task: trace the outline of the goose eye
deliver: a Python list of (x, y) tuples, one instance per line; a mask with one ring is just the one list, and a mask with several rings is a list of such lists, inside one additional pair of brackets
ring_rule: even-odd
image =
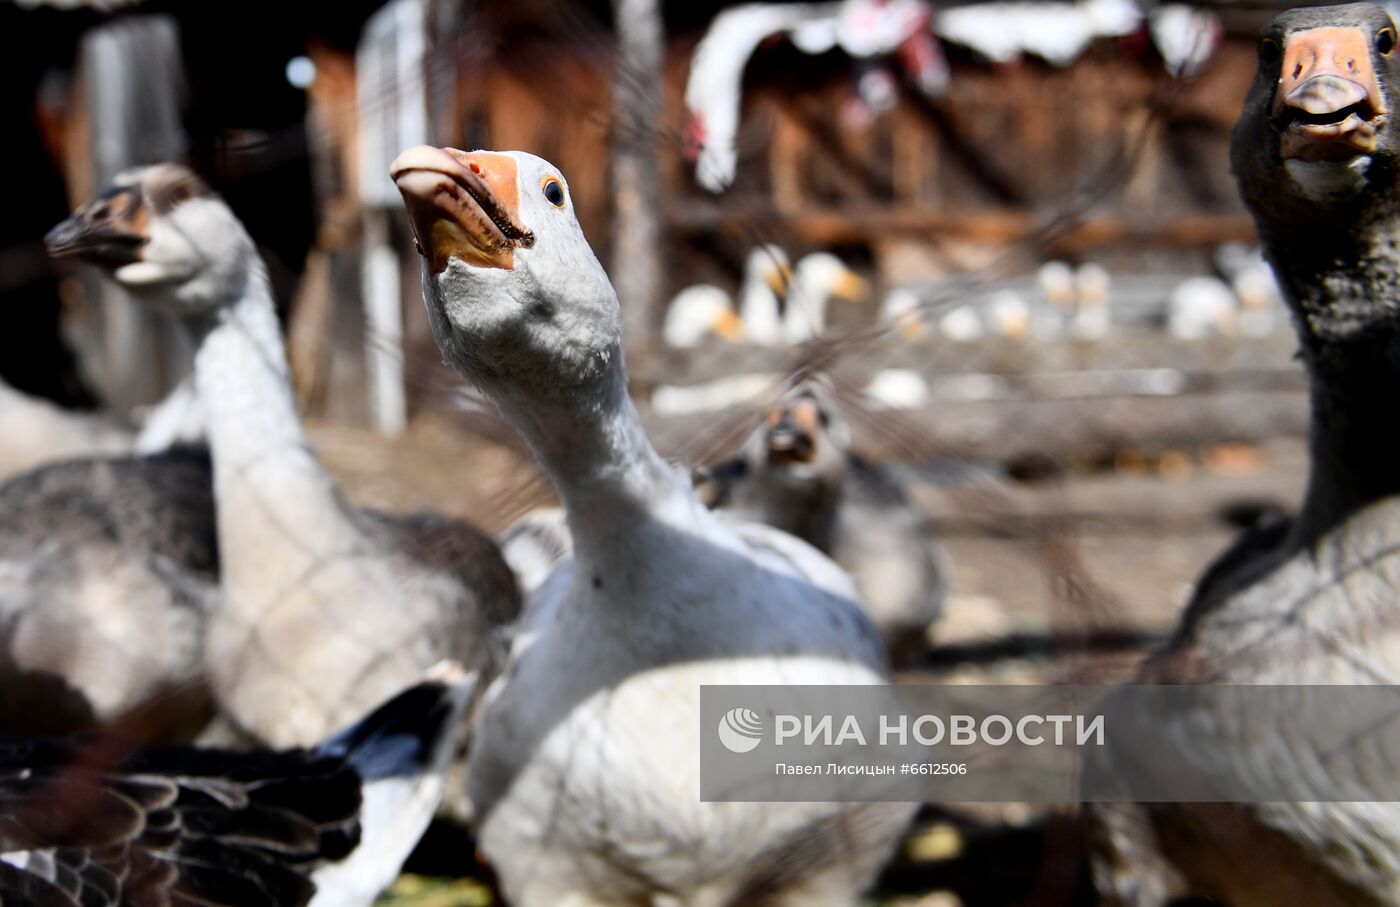
[(1261, 62), (1267, 64), (1271, 64), (1279, 61), (1281, 57), (1281, 50), (1278, 42), (1270, 38), (1265, 38), (1260, 40), (1258, 51), (1258, 55)]
[(542, 190), (545, 197), (550, 203), (556, 207), (563, 208), (565, 200), (565, 192), (562, 183), (557, 178), (551, 177), (547, 177), (542, 184)]
[(1389, 54), (1394, 50), (1396, 42), (1396, 35), (1393, 29), (1389, 28), (1384, 28), (1377, 33), (1375, 40), (1375, 45), (1377, 52), (1384, 56)]

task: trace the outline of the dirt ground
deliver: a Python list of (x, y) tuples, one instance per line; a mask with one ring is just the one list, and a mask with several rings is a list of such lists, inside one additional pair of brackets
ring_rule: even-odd
[[(1303, 442), (1290, 439), (1259, 447), (1122, 456), (1107, 470), (1065, 472), (1047, 481), (1017, 484), (988, 469), (948, 470), (905, 464), (916, 500), (928, 514), (930, 530), (945, 548), (954, 569), (954, 593), (922, 659), (900, 675), (903, 680), (946, 683), (1110, 682), (1129, 678), (1138, 659), (1169, 632), (1196, 578), (1245, 523), (1270, 509), (1295, 508), (1303, 488), (1306, 458)], [(1056, 810), (1019, 804), (927, 806), (870, 903), (903, 907), (1005, 907), (1009, 905), (1093, 905), (1084, 873), (1083, 825), (1072, 808)], [(388, 441), (359, 430), (312, 425), (317, 450), (357, 503), (386, 509), (441, 508), (499, 532), (518, 512), (551, 499), (528, 454), (506, 441), (469, 433), (445, 418), (420, 419), (405, 438)], [(493, 902), (491, 891), (476, 880), (406, 875), (384, 902), (401, 907), (482, 907)]]

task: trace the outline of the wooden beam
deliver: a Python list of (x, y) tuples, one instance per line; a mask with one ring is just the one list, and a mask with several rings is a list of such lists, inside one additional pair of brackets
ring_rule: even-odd
[[(724, 211), (711, 204), (674, 205), (668, 212), (668, 227), (683, 234), (718, 233), (743, 236), (779, 221), (784, 232), (812, 245), (833, 245), (866, 241), (879, 236), (918, 234), (933, 239), (954, 239), (1007, 246), (1030, 238), (1044, 222), (1033, 214), (1018, 211), (948, 212), (925, 206), (791, 212), (752, 208), (737, 212)], [(1111, 246), (1185, 247), (1257, 241), (1253, 223), (1247, 215), (1218, 215), (1190, 214), (1152, 223), (1116, 217), (1099, 217), (1087, 221), (1058, 240), (1050, 251), (1063, 254)]]

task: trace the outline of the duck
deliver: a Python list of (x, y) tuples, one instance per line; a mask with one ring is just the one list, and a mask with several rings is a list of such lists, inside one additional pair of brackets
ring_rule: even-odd
[(493, 671), (491, 640), (519, 611), (513, 576), (492, 540), (466, 523), (429, 512), (391, 516), (352, 507), (316, 457), (300, 422), (267, 272), (240, 220), (206, 182), (182, 164), (161, 164), (130, 171), (48, 234), (50, 253), (94, 265), (139, 301), (175, 314), (195, 347), (195, 384), (204, 411), (212, 467), (220, 566), (218, 600), (206, 619), (203, 658), (225, 735), (234, 741), (277, 747), (309, 745), (415, 679), (427, 666), (451, 657), (473, 671)]
[(198, 904), (214, 907), (368, 907), (393, 880), (431, 819), (441, 785), (442, 768), (453, 756), (473, 686), (461, 667), (446, 662), (354, 724), (309, 749), (251, 752), (142, 744), (111, 734), (72, 738), (0, 737), (0, 776), (5, 777), (5, 796), (0, 802), (0, 898), (6, 903), (75, 907), (79, 905)]
[(684, 289), (673, 298), (667, 308), (662, 334), (666, 346), (675, 349), (697, 348), (707, 337), (716, 336), (727, 342), (738, 342), (743, 336), (742, 323), (734, 311), (731, 298), (722, 288), (709, 284), (697, 284)]
[(527, 441), (559, 492), (575, 548), (526, 603), (504, 671), (493, 680), (478, 716), (469, 760), (478, 845), (499, 875), (506, 900), (521, 907), (634, 903), (743, 904), (850, 903), (889, 857), (912, 815), (912, 804), (699, 802), (699, 688), (706, 683), (885, 684), (888, 676), (883, 648), (848, 576), (819, 550), (768, 526), (728, 523), (702, 505), (688, 476), (665, 462), (651, 445), (628, 393), (617, 296), (580, 227), (564, 175), (551, 163), (525, 152), (474, 151), (418, 146), (402, 153), (390, 167), (421, 249), (425, 308), (444, 358), (487, 394)]
[(826, 329), (827, 304), (833, 299), (859, 304), (869, 298), (871, 290), (867, 281), (833, 254), (826, 252), (813, 252), (799, 260), (794, 270), (791, 290), (787, 296), (783, 319), (783, 333), (785, 342), (796, 346), (820, 336)]
[[(1386, 113), (1400, 96), (1395, 24), (1383, 8), (1369, 3), (1286, 10), (1265, 26), (1259, 38), (1257, 71), (1231, 138), (1231, 161), (1239, 189), (1291, 313), (1311, 393), (1309, 477), (1297, 516), (1269, 522), (1241, 536), (1202, 576), (1170, 642), (1145, 662), (1135, 683), (1286, 686), (1395, 684), (1400, 671), (1394, 622), (1400, 529), (1400, 434), (1392, 417), (1394, 392), (1400, 391), (1400, 287), (1392, 238), (1400, 228), (1400, 140)], [(1394, 904), (1400, 885), (1400, 806), (1382, 789), (1366, 803), (1368, 789), (1390, 776), (1384, 771), (1376, 778), (1355, 778), (1340, 802), (1125, 804), (1096, 808), (1098, 888), (1111, 903), (1154, 905), (1187, 896), (1243, 907), (1300, 903), (1325, 906)], [(1192, 751), (1215, 753), (1224, 768), (1247, 775), (1253, 763), (1221, 741), (1257, 742), (1281, 772), (1293, 763), (1324, 784), (1361, 744), (1343, 742), (1327, 754), (1295, 748), (1298, 737), (1269, 724), (1265, 741), (1249, 715), (1218, 709), (1186, 712)], [(1170, 763), (1170, 752), (1149, 757)]]
[(881, 632), (895, 664), (905, 664), (927, 646), (929, 629), (943, 613), (951, 572), (940, 546), (928, 540), (923, 518), (892, 474), (853, 452), (851, 430), (824, 387), (809, 381), (768, 410), (737, 457), (707, 471), (714, 488), (704, 494), (725, 516), (767, 524), (806, 541), (830, 557), (850, 574), (870, 615)]

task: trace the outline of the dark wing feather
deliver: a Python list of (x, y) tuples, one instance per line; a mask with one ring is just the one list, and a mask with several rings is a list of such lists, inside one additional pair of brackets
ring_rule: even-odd
[(120, 741), (92, 736), (67, 740), (0, 740), (0, 853), (32, 852), (26, 871), (0, 862), (0, 903), (92, 907), (160, 907), (177, 904), (238, 907), (294, 907), (307, 903), (315, 891), (306, 874), (317, 864), (349, 854), (358, 840), (359, 776), (344, 758), (303, 751), (249, 753), (169, 747), (131, 749)]

